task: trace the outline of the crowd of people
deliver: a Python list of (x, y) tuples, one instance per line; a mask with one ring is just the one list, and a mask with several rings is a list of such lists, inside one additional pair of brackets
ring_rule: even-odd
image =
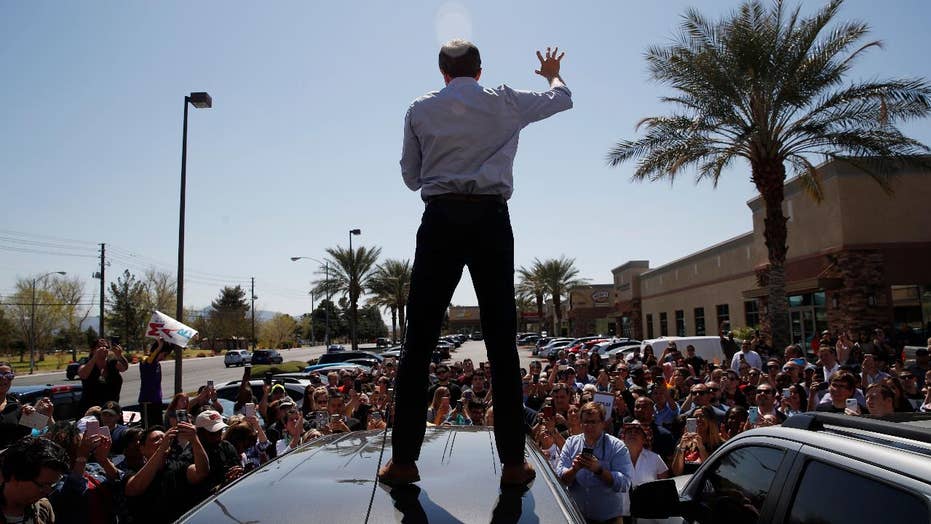
[[(869, 342), (853, 342), (849, 334), (819, 339), (814, 357), (793, 344), (777, 355), (757, 338), (736, 343), (732, 356), (723, 363), (704, 361), (691, 346), (680, 348), (673, 341), (657, 356), (649, 346), (615, 362), (585, 350), (534, 361), (521, 370), (525, 428), (589, 520), (612, 523), (630, 514), (629, 489), (649, 481), (694, 472), (724, 441), (752, 428), (779, 424), (789, 417), (811, 410), (880, 417), (896, 412), (931, 411), (931, 361), (928, 349), (919, 349), (906, 367), (902, 353), (886, 345), (880, 332)], [(98, 381), (80, 420), (55, 421), (52, 400), (44, 397), (29, 406), (7, 395), (15, 376), (11, 365), (0, 362), (0, 437), (6, 450), (0, 459), (3, 484), (0, 496), (4, 522), (169, 522), (243, 474), (324, 434), (385, 429), (391, 422), (396, 362), (390, 358), (366, 373), (347, 369), (313, 376), (301, 399), (291, 397), (283, 384), (267, 380), (256, 391), (250, 368), (246, 368), (234, 404), (224, 407), (211, 383), (192, 394), (173, 395), (158, 416), (130, 426), (112, 392), (122, 356), (102, 344), (92, 351), (91, 370), (81, 369), (81, 379)], [(430, 385), (424, 396), (424, 423), (429, 426), (494, 425), (489, 363), (466, 360), (430, 365)], [(147, 364), (155, 366), (165, 353), (162, 344), (153, 344)], [(37, 414), (47, 417), (44, 427), (30, 427), (21, 422)]]

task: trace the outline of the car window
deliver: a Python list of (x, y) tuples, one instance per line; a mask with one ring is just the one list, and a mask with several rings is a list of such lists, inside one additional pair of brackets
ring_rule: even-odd
[(760, 514), (774, 478), (785, 455), (784, 450), (760, 446), (746, 446), (731, 451), (720, 458), (702, 477), (702, 489), (696, 498), (699, 504), (698, 521), (703, 523), (724, 522), (734, 522), (749, 523), (758, 522)]
[[(846, 524), (889, 522), (928, 522), (931, 517), (926, 503), (914, 495), (881, 482), (852, 472), (816, 461), (811, 461), (806, 466), (796, 492), (787, 520), (789, 524), (816, 522), (842, 522)], [(832, 500), (836, 502), (828, 504), (825, 497), (828, 492), (832, 493)]]

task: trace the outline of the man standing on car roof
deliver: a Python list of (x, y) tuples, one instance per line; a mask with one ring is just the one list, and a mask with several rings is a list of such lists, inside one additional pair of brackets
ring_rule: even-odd
[(393, 459), (379, 471), (379, 478), (390, 485), (419, 481), (416, 463), (425, 432), (423, 409), (427, 402), (427, 374), (431, 353), (437, 342), (443, 316), (461, 276), (463, 265), (468, 265), (482, 313), (481, 324), (492, 372), (496, 445), (503, 463), (501, 484), (523, 485), (535, 478), (533, 468), (525, 463), (521, 382), (516, 347), (516, 309), (514, 297), (514, 244), (507, 204), (513, 189), (512, 169), (520, 130), (530, 123), (541, 120), (572, 107), (571, 93), (559, 77), (561, 55), (547, 47), (545, 58), (539, 51), (540, 69), (536, 72), (549, 82), (548, 92), (518, 91), (504, 85), (493, 89), (478, 84), (482, 72), (480, 53), (474, 43), (454, 39), (441, 47), (438, 64), (447, 87), (414, 100), (406, 113), (401, 165), (403, 181), (412, 190), (420, 190), (426, 206), (418, 233), (408, 306), (408, 329), (395, 389), (396, 415), (392, 438)]

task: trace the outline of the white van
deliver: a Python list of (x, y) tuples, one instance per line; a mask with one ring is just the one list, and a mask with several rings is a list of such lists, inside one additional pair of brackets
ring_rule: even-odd
[[(684, 337), (670, 336), (649, 340), (645, 340), (641, 342), (641, 355), (644, 347), (650, 345), (656, 358), (659, 359), (670, 342), (675, 342), (678, 351), (684, 356), (686, 356), (686, 347), (690, 345), (694, 346), (696, 351), (696, 355), (700, 357), (709, 363), (714, 363), (718, 365), (724, 364), (726, 367), (730, 367), (730, 362), (725, 362), (726, 358), (720, 343), (720, 337), (716, 336), (700, 336)], [(741, 341), (736, 341), (739, 345)]]

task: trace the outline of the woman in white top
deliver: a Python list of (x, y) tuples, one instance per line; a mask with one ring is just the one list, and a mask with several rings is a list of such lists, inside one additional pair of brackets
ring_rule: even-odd
[[(634, 468), (634, 472), (632, 480), (632, 486), (637, 486), (649, 482), (669, 477), (669, 469), (660, 456), (644, 447), (646, 439), (645, 431), (638, 421), (624, 424), (622, 435), (625, 444), (628, 449)], [(625, 517), (630, 516), (630, 500), (629, 493), (623, 493), (623, 513)], [(643, 519), (638, 519), (638, 522), (643, 522)]]

